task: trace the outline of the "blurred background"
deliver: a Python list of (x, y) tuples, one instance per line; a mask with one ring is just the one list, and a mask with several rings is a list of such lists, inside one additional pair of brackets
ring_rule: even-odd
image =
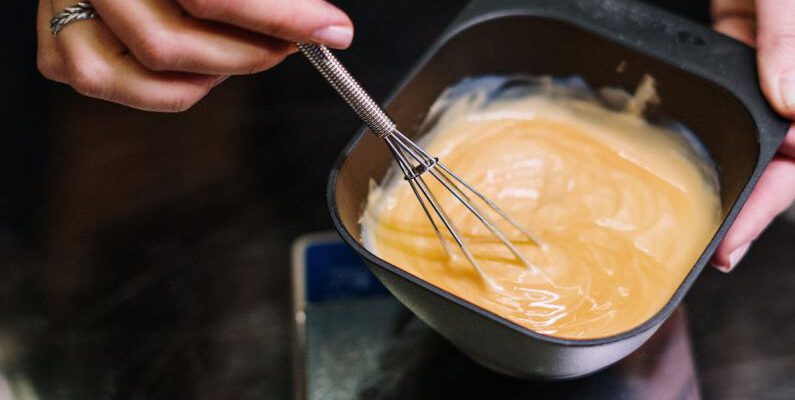
[[(231, 78), (189, 111), (177, 115), (145, 113), (79, 96), (69, 87), (44, 80), (35, 69), (35, 0), (5, 3), (0, 25), (4, 40), (0, 79), (0, 375), (0, 399), (25, 398), (64, 399), (233, 399), (286, 398), (291, 395), (290, 368), (289, 244), (300, 234), (332, 228), (325, 199), (326, 177), (335, 157), (361, 124), (302, 58), (293, 57), (271, 71), (253, 76)], [(795, 398), (795, 309), (790, 298), (795, 286), (794, 262), (795, 221), (781, 219), (758, 241), (737, 272), (725, 276), (710, 269), (703, 274), (687, 299), (695, 359), (705, 396), (713, 398)], [(335, 1), (351, 15), (358, 31), (352, 49), (338, 54), (376, 99), (382, 99), (463, 6), (463, 1)], [(707, 2), (659, 0), (663, 6), (708, 24)]]

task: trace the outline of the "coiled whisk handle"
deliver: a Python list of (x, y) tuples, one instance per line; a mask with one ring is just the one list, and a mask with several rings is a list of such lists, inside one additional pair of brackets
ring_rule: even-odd
[(299, 49), (349, 105), (371, 131), (380, 137), (387, 136), (396, 129), (396, 125), (380, 106), (376, 103), (332, 53), (325, 46), (306, 43), (296, 43)]

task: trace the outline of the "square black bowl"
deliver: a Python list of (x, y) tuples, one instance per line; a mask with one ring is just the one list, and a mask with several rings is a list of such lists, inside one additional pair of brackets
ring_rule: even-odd
[(620, 360), (641, 345), (673, 311), (702, 270), (785, 136), (788, 124), (768, 106), (758, 85), (753, 49), (698, 24), (631, 0), (478, 0), (470, 3), (400, 84), (386, 107), (404, 133), (414, 136), (429, 107), (445, 88), (469, 76), (492, 74), (518, 74), (564, 76), (579, 75), (594, 87), (613, 86), (632, 91), (645, 73), (654, 77), (662, 103), (657, 112), (685, 124), (701, 141), (718, 167), (722, 204), (720, 229), (664, 308), (640, 326), (615, 336), (588, 340), (570, 340), (541, 335), (509, 321), (430, 284), (377, 257), (361, 245), (358, 219), (367, 196), (369, 179), (380, 181), (393, 161), (382, 140), (362, 129), (346, 148), (331, 174), (328, 192), (331, 215), (340, 234), (365, 260), (373, 272), (401, 302), (472, 358), (493, 370), (520, 377), (567, 378), (589, 374)]

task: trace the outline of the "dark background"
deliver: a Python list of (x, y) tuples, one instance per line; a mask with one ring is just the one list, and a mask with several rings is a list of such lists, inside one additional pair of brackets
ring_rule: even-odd
[[(0, 399), (7, 388), (49, 399), (198, 398), (213, 399), (286, 398), (290, 393), (289, 245), (299, 234), (331, 228), (324, 193), (328, 171), (336, 155), (361, 124), (302, 58), (294, 57), (270, 71), (255, 76), (231, 78), (190, 111), (176, 115), (146, 113), (82, 97), (66, 86), (44, 80), (35, 69), (35, 1), (5, 3), (0, 28), (4, 40), (0, 80), (0, 346)], [(780, 221), (758, 242), (738, 272), (725, 276), (711, 270), (704, 273), (688, 298), (695, 355), (706, 396), (717, 398), (793, 398), (795, 312), (791, 303), (795, 274), (791, 273), (795, 224)], [(465, 3), (458, 1), (381, 1), (337, 1), (358, 26), (353, 48), (338, 54), (376, 99), (384, 96)], [(708, 24), (708, 6), (704, 1), (657, 1), (665, 6)]]

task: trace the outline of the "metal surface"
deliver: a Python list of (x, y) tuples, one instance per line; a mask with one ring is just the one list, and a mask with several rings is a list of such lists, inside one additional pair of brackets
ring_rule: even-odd
[(57, 35), (60, 30), (70, 23), (82, 20), (95, 18), (98, 16), (93, 6), (88, 2), (80, 2), (75, 5), (67, 8), (57, 14), (51, 19), (50, 28), (53, 35)]
[(393, 121), (367, 93), (325, 46), (306, 43), (296, 43), (299, 49), (349, 105), (371, 130), (375, 134), (382, 138), (397, 128)]
[(478, 219), (499, 241), (505, 245), (519, 262), (530, 269), (536, 269), (518, 250), (511, 241), (473, 200), (472, 195), (479, 200), (500, 217), (514, 227), (533, 243), (543, 247), (539, 241), (493, 202), (442, 164), (437, 158), (432, 156), (398, 130), (396, 125), (386, 113), (367, 93), (325, 46), (305, 43), (297, 43), (300, 50), (360, 117), (372, 132), (384, 140), (425, 213), (448, 257), (456, 257), (451, 251), (437, 221), (446, 229), (469, 263), (479, 274), (485, 283), (493, 290), (499, 290), (503, 288), (485, 272), (469, 249), (463, 236), (448, 216), (423, 176), (428, 172), (443, 188), (448, 191)]

